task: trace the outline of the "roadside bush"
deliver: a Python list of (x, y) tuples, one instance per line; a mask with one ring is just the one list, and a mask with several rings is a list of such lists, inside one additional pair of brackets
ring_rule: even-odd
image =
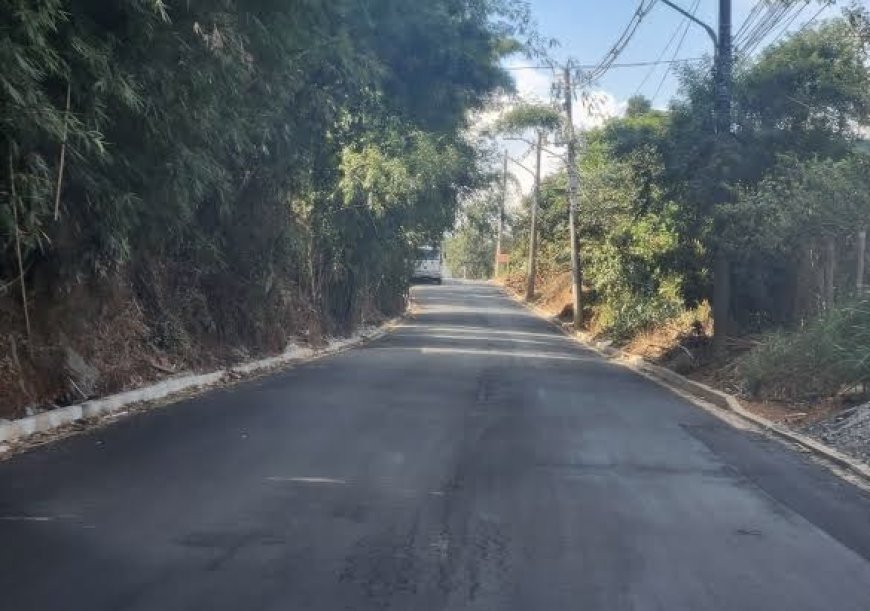
[(656, 287), (647, 287), (640, 290), (627, 290), (608, 291), (608, 296), (597, 304), (593, 321), (593, 328), (598, 333), (604, 333), (616, 340), (627, 340), (643, 330), (666, 323), (685, 311), (684, 303), (680, 294), (679, 281), (675, 278), (666, 278)]
[(769, 335), (763, 342), (740, 361), (738, 369), (748, 393), (761, 398), (786, 399), (807, 399), (829, 395), (870, 382), (870, 299), (864, 298), (843, 306), (831, 309), (801, 329), (789, 332), (782, 331)]

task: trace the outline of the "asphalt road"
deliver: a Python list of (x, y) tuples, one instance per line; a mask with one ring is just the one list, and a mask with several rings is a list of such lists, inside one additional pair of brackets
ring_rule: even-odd
[(870, 497), (777, 442), (733, 428), (665, 390), (579, 347), (487, 285), (451, 284), (417, 290), (423, 312), (385, 338), (348, 352), (143, 414), (0, 463), (0, 610), (363, 610), (508, 609), (512, 610), (725, 609), (870, 609)]

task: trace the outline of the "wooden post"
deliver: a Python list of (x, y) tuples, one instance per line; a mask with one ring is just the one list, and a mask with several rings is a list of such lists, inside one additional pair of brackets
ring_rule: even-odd
[(531, 206), (530, 223), (530, 240), (528, 264), (528, 273), (525, 297), (525, 301), (532, 301), (534, 297), (535, 287), (537, 244), (537, 215), (539, 203), (540, 189), (541, 159), (544, 133), (540, 129), (537, 136), (535, 181)]
[(859, 295), (863, 294), (864, 290), (864, 273), (866, 250), (866, 230), (859, 230), (857, 238), (856, 267), (856, 288)]
[(499, 206), (495, 259), (494, 274), (495, 278), (499, 278), (501, 253), (503, 237), (505, 216), (505, 211), (507, 195), (507, 180), (508, 154), (507, 150), (504, 151), (503, 170), (502, 196)]
[(731, 314), (731, 272), (730, 261), (722, 248), (718, 247), (714, 255), (713, 268), (713, 302), (712, 306), (714, 321), (714, 350), (719, 353), (725, 348), (725, 341), (733, 332)]
[(825, 240), (824, 282), (824, 309), (830, 309), (834, 305), (835, 287), (834, 278), (836, 263), (836, 245), (833, 237), (829, 236)]
[(10, 142), (9, 154), (10, 203), (12, 207), (13, 215), (13, 220), (15, 227), (15, 242), (18, 266), (21, 296), (27, 336), (29, 342), (31, 338), (31, 328), (29, 314), (21, 245), (17, 198), (15, 183), (15, 177), (13, 159), (13, 148)]

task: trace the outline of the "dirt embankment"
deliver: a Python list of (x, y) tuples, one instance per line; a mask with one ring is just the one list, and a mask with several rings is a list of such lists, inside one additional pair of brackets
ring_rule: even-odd
[(89, 285), (79, 285), (40, 296), (40, 303), (31, 305), (29, 338), (19, 302), (10, 295), (0, 293), (0, 419), (14, 419), (130, 389), (182, 372), (204, 372), (282, 353), (289, 344), (320, 346), (327, 336), (342, 335), (361, 323), (371, 324), (384, 320), (388, 314), (363, 306), (353, 313), (354, 321), (335, 323), (306, 300), (304, 292), (285, 287), (263, 298), (256, 311), (235, 306), (232, 296), (209, 295), (195, 285), (178, 286), (153, 276), (144, 284), (117, 277)]

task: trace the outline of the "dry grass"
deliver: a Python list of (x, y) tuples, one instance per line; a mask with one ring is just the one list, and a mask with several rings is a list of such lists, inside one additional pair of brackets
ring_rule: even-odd
[(535, 302), (538, 306), (550, 314), (562, 318), (570, 318), (572, 314), (573, 296), (571, 284), (571, 272), (565, 272), (546, 279), (541, 284)]
[[(321, 344), (326, 333), (322, 314), (294, 299), (287, 298), (283, 308), (273, 308), (279, 314), (243, 328), (231, 329), (232, 318), (215, 323), (209, 312), (195, 306), (204, 300), (194, 287), (167, 290), (159, 277), (148, 283), (154, 295), (144, 296), (120, 276), (96, 283), (75, 286), (42, 297), (41, 307), (34, 310), (34, 336), (27, 340), (16, 299), (0, 297), (0, 420), (24, 417), (31, 408), (40, 411), (79, 402), (93, 396), (101, 396), (137, 387), (183, 371), (206, 371), (252, 358), (270, 356), (281, 352), (290, 338), (316, 345)], [(72, 350), (90, 367), (98, 372), (95, 386), (84, 391), (73, 381), (66, 365), (68, 350)], [(365, 312), (369, 322), (379, 315), (371, 305)]]

